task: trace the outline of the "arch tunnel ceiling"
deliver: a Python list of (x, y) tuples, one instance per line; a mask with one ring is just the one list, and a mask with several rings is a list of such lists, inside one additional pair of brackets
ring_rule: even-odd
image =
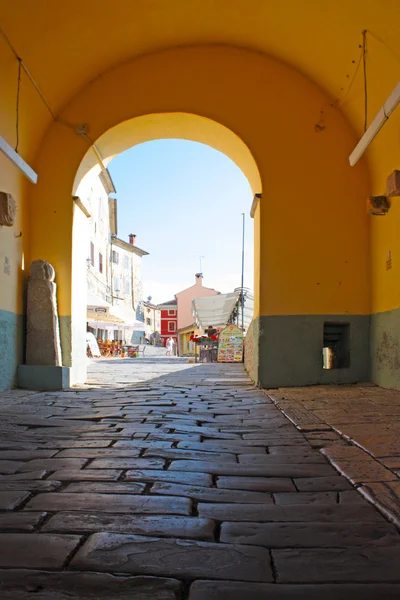
[[(347, 91), (357, 67), (360, 55), (361, 32), (366, 28), (368, 41), (369, 113), (371, 120), (391, 92), (399, 78), (400, 37), (398, 33), (398, 0), (328, 0), (322, 4), (320, 0), (283, 0), (279, 3), (266, 0), (168, 0), (119, 0), (115, 6), (108, 1), (85, 2), (74, 0), (61, 4), (55, 0), (40, 0), (39, 3), (16, 0), (12, 3), (3, 1), (0, 5), (0, 24), (38, 83), (53, 110), (59, 114), (80, 90), (103, 73), (139, 56), (179, 46), (210, 44), (231, 45), (265, 53), (293, 66), (323, 89), (331, 100), (342, 102), (341, 108), (360, 137), (363, 129), (364, 116), (362, 72), (360, 68), (349, 95)], [(11, 76), (14, 57), (0, 39), (0, 66)], [(51, 118), (42, 106), (42, 117), (37, 120), (35, 140), (37, 145)], [(35, 152), (28, 148), (28, 155)]]

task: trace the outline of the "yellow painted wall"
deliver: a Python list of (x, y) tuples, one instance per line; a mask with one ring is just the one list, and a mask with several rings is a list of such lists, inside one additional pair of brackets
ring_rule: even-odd
[[(29, 273), (30, 254), (29, 249), (31, 220), (29, 210), (28, 194), (34, 186), (26, 179), (12, 162), (0, 152), (0, 190), (12, 194), (17, 206), (16, 224), (12, 227), (0, 226), (0, 309), (17, 314), (23, 313), (23, 283)], [(34, 168), (34, 158), (45, 127), (51, 120), (36, 92), (24, 72), (22, 70), (21, 75), (19, 109), (19, 142), (18, 153)], [(16, 101), (18, 74), (18, 64), (14, 56), (1, 38), (0, 41), (0, 134), (13, 149), (16, 145)], [(10, 264), (10, 275), (4, 274), (4, 263), (6, 256)], [(25, 265), (25, 272), (21, 269)], [(22, 236), (16, 238), (21, 232)], [(39, 218), (36, 212), (35, 218)]]
[(261, 279), (260, 250), (261, 242), (260, 238), (261, 216), (261, 201), (258, 201), (254, 214), (254, 283), (254, 318), (260, 315), (260, 287)]
[[(318, 88), (297, 72), (277, 61), (259, 54), (233, 48), (212, 46), (195, 48), (183, 48), (143, 57), (119, 67), (94, 81), (65, 110), (62, 117), (72, 123), (88, 123), (91, 139), (97, 139), (107, 130), (136, 116), (175, 111), (196, 114), (213, 120), (232, 130), (247, 145), (257, 164), (263, 185), (260, 252), (261, 314), (368, 313), (370, 306), (369, 291), (367, 219), (365, 213), (365, 197), (367, 193), (367, 172), (363, 165), (353, 170), (348, 166), (347, 157), (355, 142), (355, 137), (341, 114), (335, 111), (330, 126), (321, 134), (315, 134), (314, 127), (320, 108), (327, 99)], [(70, 129), (56, 123), (50, 129), (37, 159), (41, 177), (32, 197), (32, 204), (41, 209), (42, 219), (35, 222), (32, 241), (32, 255), (37, 257), (44, 252), (63, 278), (63, 289), (59, 293), (61, 314), (70, 314), (68, 274), (70, 270), (71, 192), (76, 171), (87, 149), (86, 143)], [(221, 148), (229, 157), (229, 147)]]
[[(36, 3), (19, 2), (0, 4), (0, 23), (36, 79), (53, 109), (73, 124), (87, 122), (93, 140), (120, 123), (149, 114), (177, 112), (198, 115), (225, 126), (243, 141), (256, 161), (263, 184), (263, 199), (256, 216), (256, 270), (260, 275), (260, 304), (255, 296), (256, 314), (362, 313), (386, 311), (400, 306), (400, 211), (398, 198), (385, 218), (366, 217), (366, 196), (384, 193), (386, 178), (399, 164), (400, 107), (390, 119), (356, 168), (349, 167), (347, 158), (363, 132), (364, 106), (361, 68), (348, 95), (347, 90), (358, 65), (362, 29), (367, 29), (368, 124), (400, 78), (399, 0), (340, 0), (322, 5), (320, 0), (307, 0), (306, 5), (295, 0), (271, 4), (264, 0), (176, 1), (169, 3), (120, 1), (118, 12), (109, 1), (98, 0), (96, 12), (90, 4), (71, 0), (64, 11), (45, 10)], [(59, 286), (60, 315), (71, 315), (71, 240), (72, 216), (71, 193), (74, 179), (87, 149), (87, 143), (63, 125), (54, 123), (26, 75), (22, 75), (20, 110), (20, 153), (40, 174), (37, 188), (26, 182), (13, 165), (0, 156), (0, 189), (13, 193), (18, 205), (18, 222), (13, 230), (0, 227), (0, 309), (20, 312), (23, 274), (19, 267), (22, 253), (27, 265), (32, 258), (45, 258), (55, 264)], [(14, 146), (17, 61), (0, 37), (0, 133)], [(202, 138), (235, 160), (229, 145), (199, 131), (187, 130), (188, 139)], [(130, 146), (130, 137), (139, 133), (122, 127), (117, 141)], [(313, 129), (323, 107), (325, 130), (317, 135)], [(151, 135), (169, 136), (165, 122), (161, 119)], [(3, 256), (11, 257), (12, 275), (3, 275)], [(392, 270), (386, 270), (386, 253), (392, 251)], [(337, 98), (341, 112), (327, 105)], [(107, 28), (107, 43), (97, 43)], [(342, 114), (352, 123), (354, 134)], [(21, 228), (22, 238), (13, 237)]]
[[(400, 308), (400, 198), (393, 197), (391, 201), (391, 207), (388, 214), (383, 217), (369, 217), (371, 237), (372, 313), (376, 313)], [(397, 108), (378, 135), (372, 143), (367, 153), (368, 160), (375, 166), (372, 172), (372, 194), (377, 195), (386, 195), (386, 180), (389, 174), (395, 169), (400, 169), (400, 108)], [(387, 87), (373, 105), (373, 110), (377, 112), (388, 96)], [(391, 252), (392, 262), (392, 269), (386, 270), (386, 258), (389, 251)], [(400, 80), (400, 65), (397, 71)]]

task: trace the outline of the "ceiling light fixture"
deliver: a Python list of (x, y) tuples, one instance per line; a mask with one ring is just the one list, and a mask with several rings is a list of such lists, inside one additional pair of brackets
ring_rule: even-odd
[(36, 184), (38, 179), (38, 175), (36, 173), (20, 156), (5, 140), (4, 138), (0, 136), (0, 151), (4, 153), (7, 158), (13, 162), (32, 183)]
[(399, 82), (368, 128), (363, 136), (349, 157), (350, 166), (354, 166), (359, 160), (385, 123), (389, 118), (397, 106), (400, 102), (400, 82)]

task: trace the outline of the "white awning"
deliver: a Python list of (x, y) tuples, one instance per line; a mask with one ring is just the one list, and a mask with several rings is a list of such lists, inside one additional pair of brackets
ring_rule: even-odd
[(193, 314), (197, 325), (202, 328), (207, 328), (210, 324), (214, 327), (222, 327), (227, 324), (239, 297), (239, 292), (236, 291), (228, 294), (220, 294), (213, 296), (202, 297), (194, 299), (192, 304)]
[(93, 309), (98, 308), (104, 308), (109, 309), (111, 305), (101, 298), (96, 296), (92, 294), (88, 294), (87, 297), (87, 304), (88, 312), (93, 312)]

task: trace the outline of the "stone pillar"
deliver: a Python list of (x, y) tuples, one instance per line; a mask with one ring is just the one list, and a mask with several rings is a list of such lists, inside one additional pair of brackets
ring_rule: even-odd
[(28, 286), (27, 311), (27, 339), (26, 362), (29, 365), (61, 366), (62, 365), (56, 294), (55, 271), (51, 264), (42, 260), (37, 260), (32, 262), (30, 269), (30, 276)]
[(53, 390), (64, 389), (69, 386), (69, 369), (62, 366), (59, 326), (56, 295), (55, 271), (51, 264), (42, 260), (36, 260), (31, 263), (28, 287), (27, 310), (27, 330), (26, 365), (19, 366), (19, 386), (27, 389), (42, 390)]

